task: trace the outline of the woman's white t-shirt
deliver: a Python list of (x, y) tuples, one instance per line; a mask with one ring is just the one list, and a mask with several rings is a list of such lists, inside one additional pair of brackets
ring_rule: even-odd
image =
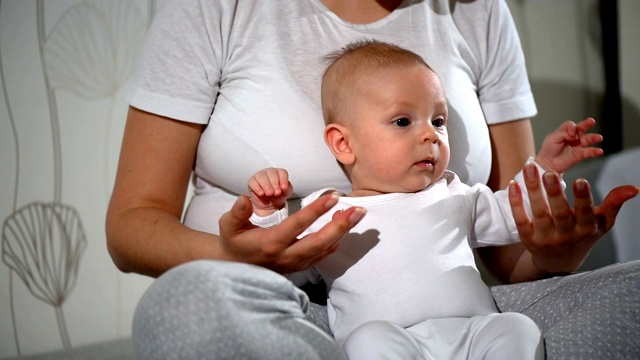
[(140, 109), (175, 119), (207, 125), (199, 144), (195, 169), (195, 193), (185, 218), (185, 224), (199, 230), (218, 233), (218, 217), (229, 210), (238, 193), (245, 193), (248, 178), (258, 170), (268, 167), (280, 167), (288, 170), (294, 189), (294, 197), (303, 197), (320, 188), (331, 187), (348, 192), (350, 183), (323, 141), (323, 122), (320, 104), (320, 80), (324, 69), (323, 56), (355, 40), (375, 39), (396, 44), (420, 54), (438, 74), (443, 82), (449, 106), (448, 129), (451, 147), (450, 168), (467, 184), (487, 182), (491, 166), (491, 149), (487, 125), (534, 116), (536, 112), (518, 36), (507, 6), (503, 0), (483, 0), (467, 2), (451, 2), (447, 0), (406, 0), (387, 17), (367, 25), (351, 24), (339, 18), (318, 0), (275, 1), (253, 0), (167, 0), (150, 29), (128, 99), (131, 105)]

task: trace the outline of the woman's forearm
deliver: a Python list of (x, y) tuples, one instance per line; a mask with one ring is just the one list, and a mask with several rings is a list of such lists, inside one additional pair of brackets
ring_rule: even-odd
[(175, 216), (160, 209), (149, 207), (144, 208), (140, 207), (110, 214), (107, 218), (107, 237), (108, 249), (115, 264), (121, 271), (137, 273), (155, 277), (173, 267), (192, 260), (211, 258), (225, 258), (220, 252), (218, 245), (219, 236), (197, 231), (187, 228)]
[(121, 270), (155, 276), (174, 266), (196, 258), (215, 257), (214, 248), (216, 244), (215, 236), (197, 232), (189, 229), (180, 222), (196, 152), (203, 126), (167, 118), (131, 107), (127, 119), (114, 187), (107, 214), (106, 228), (108, 248), (115, 263)]

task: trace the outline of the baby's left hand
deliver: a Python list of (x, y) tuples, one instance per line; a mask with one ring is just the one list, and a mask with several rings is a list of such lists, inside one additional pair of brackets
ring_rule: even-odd
[(590, 146), (602, 142), (602, 135), (595, 133), (586, 134), (596, 123), (593, 118), (587, 118), (577, 124), (571, 121), (566, 121), (556, 130), (545, 137), (541, 149), (535, 159), (538, 164), (548, 171), (553, 171), (561, 174), (579, 162), (586, 159), (603, 155), (603, 149), (592, 147)]

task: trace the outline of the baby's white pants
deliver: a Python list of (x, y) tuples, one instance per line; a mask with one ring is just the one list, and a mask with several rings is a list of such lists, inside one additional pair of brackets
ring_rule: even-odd
[(350, 360), (408, 359), (474, 359), (509, 360), (544, 359), (544, 345), (540, 330), (530, 318), (518, 313), (496, 313), (468, 318), (445, 318), (428, 320), (405, 329), (395, 324), (385, 321), (372, 321), (359, 326), (345, 339), (344, 348)]

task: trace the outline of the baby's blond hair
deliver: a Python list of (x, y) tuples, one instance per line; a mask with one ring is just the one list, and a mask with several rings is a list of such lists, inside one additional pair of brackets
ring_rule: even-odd
[(323, 59), (329, 64), (322, 77), (321, 96), (322, 107), (325, 124), (336, 123), (339, 114), (344, 112), (346, 104), (347, 94), (351, 88), (353, 81), (369, 72), (388, 67), (422, 65), (432, 70), (420, 55), (395, 45), (375, 40), (361, 40), (349, 44), (338, 50), (327, 55)]

